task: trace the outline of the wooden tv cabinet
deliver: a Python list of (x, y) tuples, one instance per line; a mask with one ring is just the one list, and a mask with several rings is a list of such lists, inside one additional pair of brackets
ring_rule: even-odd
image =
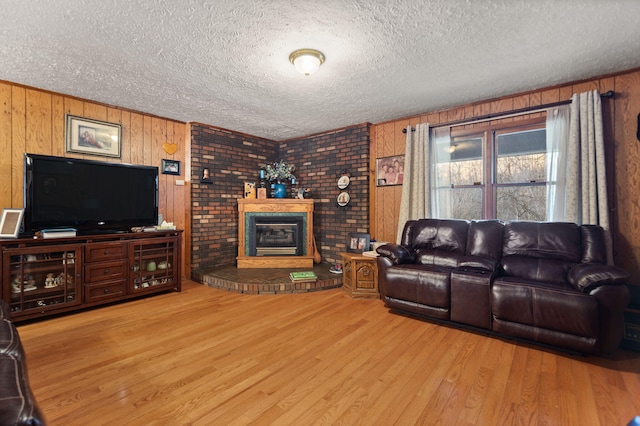
[(25, 238), (0, 240), (2, 255), (1, 269), (2, 285), (2, 298), (9, 304), (12, 320), (17, 321), (43, 317), (166, 291), (181, 291), (181, 231), (165, 231), (88, 235), (66, 238), (35, 239)]

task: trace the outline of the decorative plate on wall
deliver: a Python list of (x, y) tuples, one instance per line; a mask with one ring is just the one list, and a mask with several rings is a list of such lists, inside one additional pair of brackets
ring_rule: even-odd
[(338, 205), (342, 207), (346, 206), (349, 203), (350, 199), (350, 195), (346, 192), (341, 192), (338, 196), (337, 201)]
[(349, 176), (345, 175), (344, 175), (340, 177), (337, 184), (339, 189), (343, 189), (347, 188), (350, 183), (350, 179)]

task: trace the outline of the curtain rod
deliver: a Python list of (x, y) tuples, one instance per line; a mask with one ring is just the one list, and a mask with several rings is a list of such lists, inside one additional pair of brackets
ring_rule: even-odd
[[(531, 113), (544, 110), (555, 107), (569, 104), (573, 101), (571, 99), (563, 101), (528, 107), (515, 110), (483, 115), (483, 116), (474, 117), (473, 119), (464, 119), (456, 120), (435, 125), (433, 127), (453, 126), (461, 124), (469, 124), (501, 117), (520, 115), (524, 113)], [(601, 94), (601, 98), (612, 98), (615, 96), (615, 92), (611, 90)], [(406, 134), (407, 129), (403, 128), (401, 132)], [(411, 131), (415, 131), (414, 127)]]

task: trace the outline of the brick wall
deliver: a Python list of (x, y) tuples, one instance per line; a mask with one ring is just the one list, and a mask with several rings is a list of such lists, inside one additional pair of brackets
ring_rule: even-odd
[[(339, 253), (344, 251), (349, 232), (369, 232), (369, 142), (370, 124), (364, 124), (280, 143), (203, 125), (193, 124), (191, 134), (192, 175), (192, 270), (197, 271), (204, 268), (221, 265), (234, 264), (237, 253), (238, 216), (236, 199), (242, 197), (244, 181), (257, 181), (258, 170), (263, 164), (281, 159), (296, 166), (295, 174), (298, 178), (301, 187), (310, 187), (314, 201), (314, 235), (324, 261), (335, 263), (340, 261)], [(337, 197), (341, 191), (336, 184), (343, 171), (347, 171), (352, 179), (349, 187), (345, 189), (351, 197), (350, 203), (344, 207), (337, 206)], [(203, 167), (209, 167), (213, 184), (199, 183)]]
[[(196, 271), (203, 268), (234, 263), (237, 255), (238, 219), (237, 199), (243, 197), (244, 182), (257, 180), (260, 166), (278, 158), (279, 144), (269, 140), (233, 132), (227, 130), (196, 124), (191, 127), (192, 182), (191, 187), (192, 204), (191, 208), (192, 216), (191, 230), (192, 238), (192, 270)], [(200, 178), (204, 167), (209, 168), (212, 184), (201, 183)]]
[[(280, 146), (280, 154), (286, 161), (296, 165), (296, 175), (300, 181), (300, 186), (311, 188), (312, 199), (315, 199), (314, 230), (317, 245), (324, 261), (335, 263), (341, 262), (339, 253), (345, 251), (347, 238), (350, 232), (358, 232), (369, 233), (369, 144), (370, 124), (362, 124), (343, 129), (284, 142)], [(337, 198), (341, 191), (337, 186), (337, 182), (344, 170), (350, 174), (350, 185), (344, 190), (350, 194), (350, 203), (344, 207), (337, 206)]]

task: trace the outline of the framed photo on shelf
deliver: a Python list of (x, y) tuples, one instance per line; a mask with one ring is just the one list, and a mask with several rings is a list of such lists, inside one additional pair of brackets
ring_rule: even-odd
[(181, 174), (180, 173), (180, 161), (174, 160), (162, 159), (162, 167), (161, 165), (162, 174), (177, 175)]
[(402, 185), (404, 176), (404, 165), (405, 155), (398, 155), (396, 156), (384, 157), (376, 159), (376, 184), (378, 187), (383, 186)]
[(22, 222), (24, 211), (24, 209), (4, 208), (2, 214), (0, 221), (0, 238), (17, 238), (19, 234)]
[(210, 174), (210, 169), (207, 167), (206, 167), (202, 169), (202, 172), (200, 178), (200, 182), (203, 183), (209, 184), (212, 183), (211, 175)]
[(66, 151), (69, 152), (121, 158), (121, 137), (122, 129), (120, 124), (116, 124), (70, 115), (66, 115)]
[(365, 233), (350, 233), (347, 240), (346, 247), (347, 252), (357, 253), (361, 253), (365, 251), (369, 251), (370, 239), (370, 235)]

